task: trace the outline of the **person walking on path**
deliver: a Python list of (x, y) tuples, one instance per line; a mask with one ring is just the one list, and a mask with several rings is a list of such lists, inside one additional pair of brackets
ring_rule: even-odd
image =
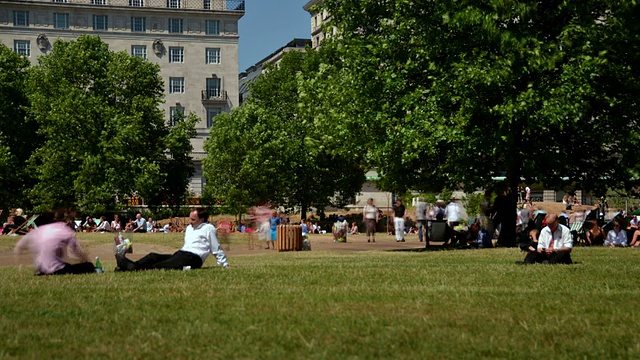
[(365, 223), (367, 238), (367, 242), (375, 242), (375, 235), (378, 219), (379, 221), (379, 213), (377, 207), (373, 203), (373, 199), (369, 198), (366, 204), (363, 209), (363, 222)]
[(423, 237), (426, 238), (427, 234), (427, 203), (425, 202), (423, 197), (419, 197), (415, 207), (415, 215), (417, 226), (419, 242), (423, 242)]
[(402, 205), (402, 200), (398, 198), (395, 205), (393, 206), (394, 216), (394, 225), (396, 240), (396, 242), (405, 242), (404, 236), (404, 232), (405, 222), (404, 218), (406, 210), (403, 204)]

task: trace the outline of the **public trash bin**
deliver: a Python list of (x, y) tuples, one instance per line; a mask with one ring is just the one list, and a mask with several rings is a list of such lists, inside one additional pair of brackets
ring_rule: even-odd
[(289, 251), (302, 251), (303, 246), (302, 227), (299, 225), (279, 225), (276, 230), (276, 244), (278, 252)]

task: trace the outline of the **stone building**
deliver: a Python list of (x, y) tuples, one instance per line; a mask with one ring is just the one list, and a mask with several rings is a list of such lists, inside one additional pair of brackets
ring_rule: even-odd
[(190, 191), (199, 198), (204, 184), (200, 160), (205, 156), (203, 145), (216, 116), (239, 104), (238, 77), (238, 21), (244, 14), (245, 0), (5, 0), (0, 0), (0, 42), (36, 63), (38, 56), (45, 54), (50, 50), (56, 39), (72, 40), (83, 34), (97, 35), (115, 51), (123, 51), (160, 65), (161, 75), (165, 84), (165, 103), (161, 106), (169, 123), (174, 112), (194, 112), (202, 121), (196, 125), (197, 137), (192, 142), (194, 149), (192, 155), (196, 172), (190, 183)]

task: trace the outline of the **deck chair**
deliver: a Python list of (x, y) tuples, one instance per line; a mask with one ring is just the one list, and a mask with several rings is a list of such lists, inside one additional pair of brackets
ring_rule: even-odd
[(230, 251), (230, 240), (229, 236), (231, 233), (233, 228), (233, 224), (227, 221), (223, 221), (218, 224), (217, 228), (217, 232), (220, 244), (222, 245), (226, 245), (226, 251)]
[(36, 226), (35, 221), (37, 219), (39, 215), (33, 215), (22, 224), (16, 228), (11, 230), (9, 233), (9, 235), (16, 233), (23, 235), (27, 233), (29, 231), (29, 227), (33, 226), (33, 228), (37, 228), (37, 224)]
[(447, 222), (444, 220), (432, 220), (429, 228), (429, 232), (428, 237), (429, 240), (426, 245), (428, 247), (430, 242), (444, 242), (444, 243), (448, 242), (450, 238), (450, 234), (449, 234)]
[(575, 223), (571, 223), (570, 228), (573, 240), (573, 245), (585, 246), (587, 242), (586, 239), (586, 233), (584, 227), (584, 222), (573, 222)]
[(542, 225), (543, 221), (547, 215), (546, 212), (539, 212), (534, 218), (533, 220), (535, 224), (536, 230), (537, 228), (539, 232), (540, 231), (542, 230)]
[(180, 218), (176, 217), (171, 219), (171, 223), (173, 224), (173, 228), (175, 232), (184, 232), (184, 226)]

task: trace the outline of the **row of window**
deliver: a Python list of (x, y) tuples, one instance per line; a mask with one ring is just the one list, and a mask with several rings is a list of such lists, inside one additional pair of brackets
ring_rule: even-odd
[[(166, 0), (166, 7), (169, 8), (178, 9), (183, 7), (182, 0)], [(145, 7), (145, 0), (129, 0), (129, 6), (134, 7)], [(96, 5), (107, 5), (107, 0), (91, 0), (91, 4)], [(203, 0), (203, 9), (211, 9), (211, 0)], [(68, 0), (51, 0), (55, 3), (68, 3)]]
[[(53, 27), (57, 29), (70, 29), (69, 13), (53, 13)], [(100, 31), (107, 31), (109, 28), (108, 15), (93, 15), (93, 30)], [(29, 26), (29, 11), (13, 11), (13, 26)], [(146, 32), (147, 28), (146, 17), (131, 17), (131, 24), (130, 28), (132, 32)], [(168, 33), (180, 34), (184, 32), (183, 19), (176, 19), (170, 18), (168, 21)], [(220, 35), (220, 20), (205, 20), (205, 33), (208, 35)]]
[[(207, 108), (207, 128), (211, 128), (214, 124), (214, 118), (222, 113), (222, 108)], [(185, 113), (185, 108), (181, 107), (173, 106), (175, 107), (170, 107), (169, 122), (171, 125), (175, 125), (176, 121), (176, 117), (177, 113), (184, 115)]]
[[(221, 59), (220, 48), (205, 48), (205, 64), (221, 64)], [(184, 47), (169, 47), (168, 52), (169, 63), (184, 63)], [(131, 50), (131, 55), (144, 59), (147, 59), (147, 49), (146, 45), (132, 45)]]
[[(222, 96), (221, 83), (221, 79), (217, 78), (210, 78), (206, 80), (206, 89), (207, 97), (211, 98), (218, 97)], [(184, 77), (169, 77), (169, 93), (174, 94), (185, 93), (185, 84)]]
[[(205, 64), (220, 64), (221, 62), (220, 48), (205, 48)], [(31, 53), (30, 40), (14, 40), (14, 51), (19, 54), (30, 58)], [(184, 63), (184, 47), (169, 47), (169, 63)], [(147, 49), (146, 45), (131, 45), (131, 55), (147, 60)]]

